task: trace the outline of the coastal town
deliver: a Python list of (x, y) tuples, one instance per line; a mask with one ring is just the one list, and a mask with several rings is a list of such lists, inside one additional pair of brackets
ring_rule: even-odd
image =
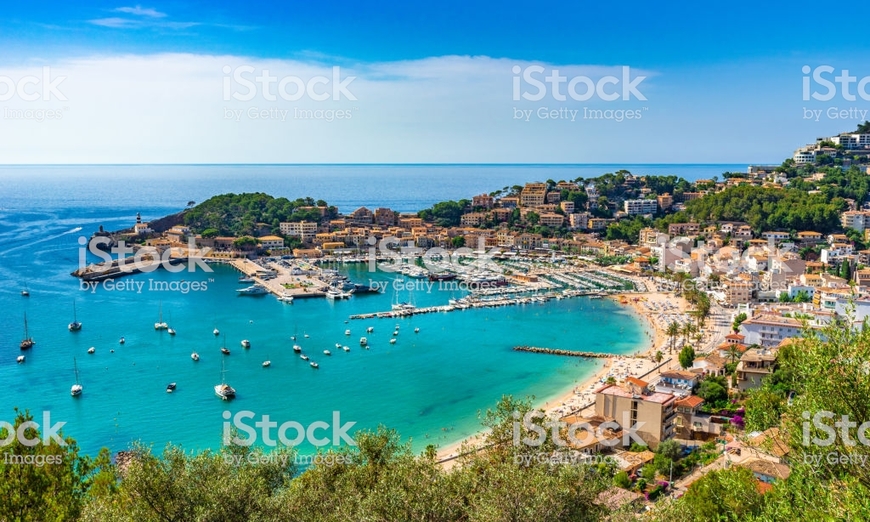
[[(607, 502), (642, 506), (664, 492), (676, 498), (708, 471), (739, 465), (751, 471), (762, 489), (788, 477), (790, 470), (777, 427), (749, 432), (744, 426), (745, 400), (777, 371), (779, 353), (809, 331), (821, 332), (837, 320), (858, 328), (870, 312), (870, 203), (866, 199), (870, 133), (865, 131), (818, 139), (778, 166), (752, 165), (744, 173), (723, 173), (725, 178), (693, 181), (621, 171), (590, 180), (536, 181), (455, 202), (443, 202), (416, 214), (363, 206), (345, 214), (323, 202), (296, 200), (286, 221), (248, 222), (242, 234), (223, 235), (230, 227), (202, 229), (200, 216), (183, 213), (150, 223), (138, 219), (132, 229), (105, 236), (139, 245), (157, 259), (199, 256), (209, 261), (230, 263), (257, 285), (287, 302), (300, 297), (348, 298), (363, 285), (337, 281), (335, 267), (342, 263), (367, 263), (412, 278), (466, 282), (467, 296), (427, 310), (408, 305), (353, 318), (390, 317), (587, 296), (609, 298), (646, 319), (650, 344), (632, 357), (567, 352), (559, 347), (514, 347), (531, 357), (564, 356), (602, 357), (604, 367), (591, 379), (544, 406), (550, 417), (595, 427), (616, 422), (603, 439), (590, 437), (570, 445), (571, 451), (588, 459), (608, 456), (628, 478), (624, 486), (608, 492)], [(824, 196), (825, 207), (809, 208), (810, 217), (779, 216), (785, 227), (760, 218), (755, 208), (742, 220), (727, 208), (732, 201), (760, 196), (783, 201), (802, 194), (807, 198)], [(440, 450), (440, 462), (449, 467), (464, 456), (481, 450), (479, 436)], [(637, 421), (643, 448), (608, 444)], [(659, 448), (677, 443), (683, 452), (669, 460), (667, 478), (655, 486), (654, 478), (665, 475)], [(722, 197), (721, 207), (709, 213), (702, 204)], [(435, 249), (439, 264), (426, 257)]]

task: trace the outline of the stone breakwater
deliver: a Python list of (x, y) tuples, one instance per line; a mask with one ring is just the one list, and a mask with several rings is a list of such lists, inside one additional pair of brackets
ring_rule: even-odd
[(576, 357), (597, 358), (611, 358), (616, 356), (611, 354), (592, 352), (577, 351), (529, 346), (516, 346), (512, 349), (515, 351), (546, 354), (555, 355)]

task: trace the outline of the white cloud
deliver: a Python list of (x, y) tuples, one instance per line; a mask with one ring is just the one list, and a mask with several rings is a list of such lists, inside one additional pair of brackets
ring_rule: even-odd
[(137, 16), (142, 16), (156, 18), (161, 18), (167, 16), (166, 14), (155, 10), (151, 8), (143, 8), (138, 5), (134, 7), (120, 7), (113, 10), (115, 12), (130, 14)]
[[(67, 77), (56, 87), (68, 100), (22, 102), (17, 96), (0, 104), (0, 163), (162, 163), (523, 162), (544, 163), (720, 161), (737, 159), (731, 154), (742, 145), (759, 147), (752, 132), (730, 137), (732, 145), (727, 151), (721, 147), (729, 126), (718, 124), (706, 134), (688, 134), (680, 125), (682, 116), (673, 106), (662, 107), (659, 78), (651, 72), (632, 69), (632, 75), (648, 75), (641, 86), (649, 101), (598, 103), (561, 102), (550, 98), (535, 103), (512, 101), (513, 65), (524, 67), (530, 63), (482, 56), (449, 56), (394, 62), (341, 65), (341, 80), (357, 77), (345, 87), (356, 99), (314, 101), (306, 96), (297, 101), (271, 100), (258, 91), (250, 101), (224, 100), (225, 92), (244, 94), (247, 89), (230, 81), (223, 68), (253, 67), (256, 72), (244, 76), (251, 81), (265, 69), (275, 78), (294, 76), (307, 83), (314, 75), (328, 78), (328, 85), (314, 85), (315, 91), (332, 95), (333, 65), (322, 57), (315, 61), (254, 59), (242, 57), (181, 54), (97, 56), (51, 64), (50, 78)], [(584, 107), (633, 109), (648, 108), (639, 121), (581, 121), (582, 110), (574, 121), (532, 118), (528, 121), (515, 119), (516, 110), (579, 109)], [(621, 76), (622, 67), (556, 65), (562, 75)], [(60, 119), (40, 122), (9, 117), (9, 111), (41, 110), (59, 110)], [(0, 64), (0, 75), (16, 80), (28, 75), (42, 77), (42, 66), (6, 70)], [(307, 113), (326, 118), (330, 112), (308, 113), (304, 111), (340, 111), (349, 118), (331, 120), (300, 118)], [(0, 84), (0, 100), (6, 92)], [(290, 82), (286, 91), (296, 92)]]

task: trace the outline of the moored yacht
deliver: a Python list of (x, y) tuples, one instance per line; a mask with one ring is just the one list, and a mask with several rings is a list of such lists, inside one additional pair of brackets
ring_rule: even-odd
[(191, 355), (191, 359), (194, 361), (199, 361), (200, 357), (197, 352), (193, 351)]
[(359, 342), (360, 344), (360, 345), (364, 346), (368, 344), (367, 339), (366, 337), (361, 337)]
[(249, 340), (245, 339), (241, 341), (241, 346), (244, 348), (250, 348), (251, 344)]
[(224, 400), (228, 400), (234, 398), (236, 394), (236, 390), (226, 383), (225, 376), (225, 366), (222, 360), (221, 380), (222, 380), (221, 384), (215, 386), (214, 389), (217, 396)]
[(268, 293), (267, 289), (257, 284), (255, 284), (248, 287), (241, 289), (236, 290), (239, 295), (254, 296), (263, 295)]
[(29, 336), (26, 314), (25, 312), (24, 317), (24, 338), (19, 345), (21, 350), (27, 350), (33, 347), (35, 343), (30, 335)]
[(83, 392), (83, 388), (79, 381), (77, 366), (75, 358), (74, 359), (74, 370), (76, 378), (75, 384), (71, 386), (70, 392), (72, 396), (79, 396)]
[(68, 326), (68, 330), (71, 332), (79, 331), (82, 327), (82, 323), (77, 321), (77, 317), (75, 303), (74, 301), (74, 318), (73, 322), (69, 323)]

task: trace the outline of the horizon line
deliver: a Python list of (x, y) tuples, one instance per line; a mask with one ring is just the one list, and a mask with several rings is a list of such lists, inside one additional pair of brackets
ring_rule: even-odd
[(0, 167), (59, 167), (82, 166), (110, 167), (115, 166), (340, 166), (459, 166), (521, 166), (554, 167), (597, 166), (612, 166), (616, 165), (635, 166), (669, 166), (678, 165), (682, 166), (747, 165), (762, 165), (769, 166), (782, 164), (775, 162), (734, 162), (730, 163), (714, 162), (705, 163), (693, 162), (656, 163), (652, 162), (630, 163), (605, 162), (589, 163), (538, 163), (534, 162), (512, 163), (473, 162), (445, 163), (337, 163), (315, 163), (310, 163), (0, 163)]

